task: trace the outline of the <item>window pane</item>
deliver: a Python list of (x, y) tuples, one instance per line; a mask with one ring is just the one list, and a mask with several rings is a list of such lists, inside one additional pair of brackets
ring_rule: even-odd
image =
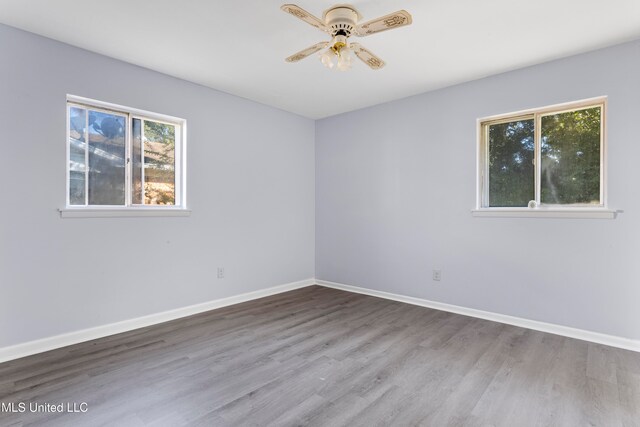
[(534, 157), (534, 119), (489, 125), (488, 133), (489, 159), (489, 207), (526, 207), (529, 201), (535, 198), (534, 184), (535, 176), (533, 161)]
[(133, 119), (132, 128), (132, 147), (131, 151), (132, 175), (132, 204), (142, 204), (143, 197), (142, 174), (142, 169), (143, 165), (142, 160), (142, 121), (139, 119)]
[(600, 177), (601, 107), (592, 108), (550, 115), (542, 117), (541, 126), (541, 202), (547, 204), (600, 204)]
[(96, 111), (89, 111), (89, 205), (125, 205), (125, 117)]
[(69, 205), (85, 205), (85, 181), (86, 165), (85, 158), (86, 142), (85, 138), (86, 124), (86, 110), (79, 108), (71, 107), (69, 118), (69, 152), (70, 156), (69, 161)]
[(144, 204), (155, 205), (175, 205), (175, 126), (146, 120), (144, 122)]

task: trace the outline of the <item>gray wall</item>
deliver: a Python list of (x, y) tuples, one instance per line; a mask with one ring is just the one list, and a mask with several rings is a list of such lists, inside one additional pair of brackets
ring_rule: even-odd
[[(0, 103), (2, 208), (0, 212), (0, 347), (168, 310), (312, 277), (315, 263), (317, 278), (628, 337), (640, 339), (640, 284), (640, 224), (638, 195), (640, 142), (635, 130), (640, 116), (640, 43), (636, 42), (533, 67), (327, 119), (315, 123), (307, 119), (0, 25)], [(609, 206), (625, 211), (615, 220), (508, 219), (470, 217), (475, 200), (476, 118), (485, 116), (602, 95), (608, 95)], [(188, 199), (194, 214), (187, 218), (60, 219), (56, 209), (65, 205), (65, 95), (69, 93), (188, 119)], [(439, 284), (430, 280), (432, 268), (442, 268), (444, 278)], [(225, 266), (227, 278), (215, 279), (215, 267)]]
[[(640, 335), (640, 166), (640, 140), (637, 129), (640, 122), (640, 42), (634, 42), (476, 81), (323, 120), (316, 122), (316, 278), (505, 314), (638, 339)], [(607, 128), (609, 206), (625, 211), (614, 220), (588, 220), (525, 218), (474, 218), (469, 211), (475, 206), (476, 170), (476, 118), (603, 95), (609, 96)], [(431, 281), (432, 269), (442, 268), (442, 282)]]
[[(0, 25), (0, 127), (1, 131), (0, 288), (0, 347), (176, 308), (313, 277), (314, 273), (314, 121)], [(188, 203), (194, 214), (187, 218), (61, 219), (56, 209), (65, 206), (65, 171), (66, 97), (67, 93), (185, 118), (188, 122)], [(227, 278), (216, 279), (216, 266), (225, 266)]]

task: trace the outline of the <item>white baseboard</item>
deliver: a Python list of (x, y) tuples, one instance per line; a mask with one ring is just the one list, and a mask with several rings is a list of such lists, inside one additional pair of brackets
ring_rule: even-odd
[(497, 322), (573, 338), (633, 351), (640, 352), (640, 340), (637, 340), (559, 325), (474, 309), (412, 297), (338, 283), (316, 279), (316, 284), (327, 287), (396, 301), (439, 310)]
[(276, 294), (309, 286), (315, 284), (331, 288), (383, 298), (396, 301), (512, 325), (625, 349), (640, 352), (640, 341), (632, 339), (610, 335), (532, 320), (505, 315), (412, 297), (321, 280), (308, 279), (286, 284), (198, 304), (141, 317), (28, 342), (8, 347), (0, 348), (0, 363), (27, 356), (136, 329), (149, 326), (184, 317)]
[(8, 347), (0, 348), (0, 363), (11, 360), (63, 347), (145, 327), (235, 304), (273, 295), (292, 290), (309, 286), (315, 284), (315, 280), (312, 278), (286, 284), (198, 304), (127, 320), (59, 335), (23, 343)]

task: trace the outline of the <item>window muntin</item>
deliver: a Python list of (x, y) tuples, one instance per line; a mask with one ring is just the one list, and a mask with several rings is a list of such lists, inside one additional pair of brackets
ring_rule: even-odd
[(127, 111), (125, 107), (104, 108), (105, 103), (97, 102), (98, 106), (87, 102), (68, 100), (68, 179), (67, 206), (72, 208), (83, 207), (95, 208), (100, 207), (122, 208), (149, 207), (185, 207), (181, 164), (183, 145), (184, 120), (168, 120), (163, 116), (152, 113), (141, 115), (139, 110)]
[(533, 206), (552, 208), (579, 207), (604, 207), (604, 98), (587, 102), (567, 104), (557, 108), (553, 107), (508, 115), (480, 121), (481, 140), (479, 203), (479, 208), (525, 208)]

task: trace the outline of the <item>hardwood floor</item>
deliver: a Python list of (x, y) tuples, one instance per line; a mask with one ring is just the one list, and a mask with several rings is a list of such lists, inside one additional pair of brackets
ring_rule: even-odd
[[(25, 413), (0, 412), (0, 425), (93, 426), (101, 425), (130, 426), (295, 426), (299, 425), (350, 426), (640, 426), (640, 354), (520, 328), (381, 299), (314, 286), (0, 364), (0, 402), (28, 405)], [(29, 402), (59, 404), (87, 402), (86, 413), (29, 413)]]

